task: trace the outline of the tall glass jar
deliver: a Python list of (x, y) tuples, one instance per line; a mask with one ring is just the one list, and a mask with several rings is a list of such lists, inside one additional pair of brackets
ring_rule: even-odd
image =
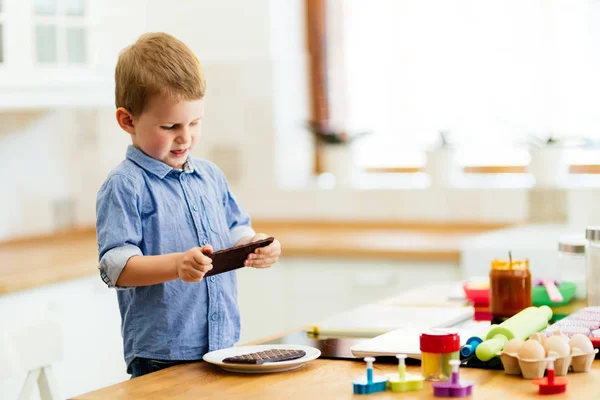
[(531, 274), (529, 268), (529, 259), (521, 261), (509, 261), (493, 260), (490, 273), (490, 313), (494, 319), (502, 319), (509, 318), (526, 308), (532, 306)]
[(558, 249), (558, 269), (557, 280), (564, 282), (570, 282), (576, 285), (575, 299), (585, 300), (587, 292), (586, 287), (586, 259), (585, 255), (586, 245), (586, 240), (582, 237), (563, 237), (559, 240)]
[(588, 241), (586, 250), (587, 298), (588, 306), (600, 306), (600, 226), (587, 227), (586, 234), (586, 238)]

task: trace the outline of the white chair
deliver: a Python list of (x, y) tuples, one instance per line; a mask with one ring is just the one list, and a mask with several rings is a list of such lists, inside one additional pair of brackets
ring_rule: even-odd
[(0, 351), (0, 357), (4, 364), (0, 372), (0, 376), (14, 376), (17, 372), (27, 371), (27, 376), (19, 394), (18, 400), (29, 400), (36, 385), (39, 387), (40, 396), (42, 400), (56, 400), (60, 399), (58, 387), (52, 369), (52, 364), (62, 359), (63, 349), (62, 329), (59, 321), (45, 320), (37, 323), (19, 327), (3, 335)]

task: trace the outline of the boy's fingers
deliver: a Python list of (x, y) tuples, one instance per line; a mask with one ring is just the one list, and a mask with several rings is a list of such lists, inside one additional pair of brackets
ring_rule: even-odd
[(257, 254), (261, 254), (261, 255), (265, 254), (269, 254), (276, 253), (280, 251), (280, 244), (278, 240), (274, 240), (272, 243), (267, 246), (256, 249), (255, 252)]
[(209, 244), (202, 247), (201, 250), (203, 254), (212, 254), (214, 250), (213, 251), (213, 247)]
[(261, 259), (274, 257), (278, 257), (280, 253), (275, 251), (268, 253), (254, 254), (250, 254), (248, 257), (248, 259), (252, 260), (257, 259)]
[(251, 261), (249, 265), (253, 267), (268, 265), (274, 264), (278, 259), (278, 257), (269, 257), (267, 258), (258, 258)]
[(273, 253), (263, 254), (257, 254), (253, 253), (249, 255), (248, 256), (246, 260), (251, 260), (249, 261), (257, 260), (261, 260), (269, 258), (279, 257), (280, 253), (276, 252), (271, 252)]
[(213, 268), (212, 264), (201, 264), (199, 265), (194, 267), (195, 270), (201, 272), (202, 274), (203, 275), (209, 271)]
[(264, 254), (271, 253), (272, 251), (271, 245), (269, 245), (264, 247), (256, 249), (255, 252), (257, 254)]
[(203, 277), (204, 275), (205, 274), (195, 270), (189, 270), (187, 273), (187, 274), (190, 279), (190, 281), (195, 282), (200, 281)]
[[(202, 265), (211, 264), (212, 260), (203, 253), (202, 248), (197, 248), (192, 252), (192, 256), (195, 262)], [(212, 253), (212, 249), (211, 247), (211, 251)]]
[(260, 248), (256, 249), (255, 252), (257, 254), (270, 254), (276, 252), (277, 250), (276, 246), (275, 246), (273, 244)]

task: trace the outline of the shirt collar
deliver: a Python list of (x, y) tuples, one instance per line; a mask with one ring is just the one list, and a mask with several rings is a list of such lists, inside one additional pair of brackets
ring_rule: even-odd
[[(177, 171), (177, 170), (160, 161), (153, 158), (147, 155), (132, 145), (129, 145), (127, 149), (126, 158), (132, 161), (144, 169), (152, 173), (162, 179), (172, 171)], [(193, 163), (189, 156), (183, 165), (183, 172), (188, 173), (194, 173), (195, 171)]]

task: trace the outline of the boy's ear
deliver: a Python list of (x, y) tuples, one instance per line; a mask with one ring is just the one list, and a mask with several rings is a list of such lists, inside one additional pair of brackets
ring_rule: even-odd
[(122, 107), (121, 107), (116, 110), (116, 118), (118, 123), (121, 128), (130, 134), (135, 134), (134, 123), (134, 118), (129, 111)]

